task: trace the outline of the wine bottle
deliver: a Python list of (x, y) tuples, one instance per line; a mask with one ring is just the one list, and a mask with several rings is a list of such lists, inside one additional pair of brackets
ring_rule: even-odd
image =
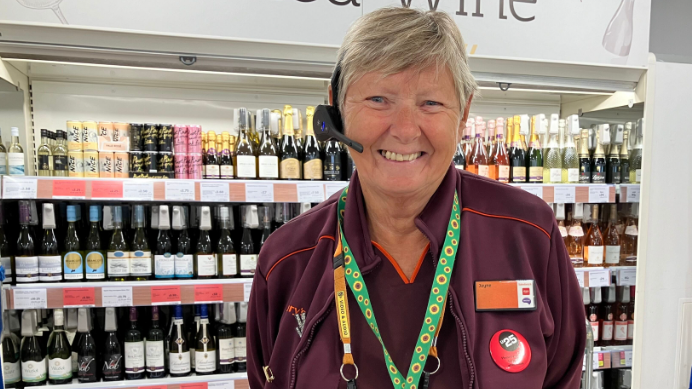
[[(292, 115), (293, 125), (294, 137), (299, 154), (299, 160), (301, 164), (304, 158), (304, 134), (302, 126), (303, 125), (302, 114), (301, 110), (296, 108), (292, 108)], [(300, 173), (302, 179), (302, 167), (301, 165)]]
[[(598, 267), (603, 265), (605, 250), (603, 237), (598, 225), (599, 207), (596, 203), (591, 205), (587, 205), (588, 208), (585, 208), (585, 220), (592, 222), (584, 239), (584, 265), (587, 267)], [(589, 209), (591, 215), (589, 218)]]
[[(611, 145), (608, 157), (606, 161), (606, 183), (617, 184), (621, 184), (621, 163), (620, 156), (619, 145), (614, 143), (611, 136)], [(618, 127), (622, 127), (622, 125), (617, 125)]]
[[(62, 281), (62, 268), (61, 257), (59, 254), (58, 244), (54, 230), (56, 226), (55, 220), (54, 205), (46, 202), (43, 206), (43, 234), (41, 244), (40, 253), (38, 257), (39, 273), (39, 280), (43, 282), (57, 282)], [(74, 207), (68, 205), (68, 212), (70, 206), (73, 212), (72, 216), (74, 216)]]
[(34, 310), (24, 310), (22, 314), (21, 333), (22, 337), (20, 354), (21, 362), (21, 370), (22, 382), (24, 386), (42, 386), (46, 385), (47, 375), (46, 350), (41, 347), (40, 342), (37, 336), (37, 312)]
[(525, 114), (521, 116), (514, 116), (512, 123), (513, 128), (510, 148), (509, 152), (510, 166), (510, 182), (515, 183), (524, 183), (527, 181), (526, 156), (526, 151), (524, 148), (520, 138), (520, 131), (526, 131), (528, 124), (528, 118)]
[[(16, 283), (15, 274), (15, 259), (11, 252), (5, 229), (5, 223), (3, 207), (0, 203), (0, 260), (5, 272), (5, 279), (3, 283), (12, 284)], [(0, 163), (2, 163), (1, 159)]]
[(38, 148), (37, 152), (38, 168), (38, 176), (52, 176), (52, 151), (48, 143), (48, 129), (40, 129), (41, 139), (41, 143)]
[(87, 281), (102, 281), (106, 279), (105, 270), (105, 261), (104, 254), (102, 250), (101, 240), (101, 236), (99, 228), (99, 205), (91, 205), (89, 208), (89, 219), (90, 223), (89, 228), (89, 233), (86, 242), (85, 269)]
[(31, 283), (39, 281), (39, 265), (38, 256), (36, 256), (34, 240), (30, 225), (31, 217), (31, 206), (29, 201), (19, 200), (20, 228), (16, 249), (15, 263), (16, 269), (16, 283)]
[[(480, 175), (480, 176), (489, 177), (490, 173), (487, 159), (486, 150), (482, 142), (482, 138), (484, 129), (482, 121), (482, 118), (478, 117), (474, 127), (474, 141), (471, 153), (467, 157), (467, 170), (472, 173)], [(477, 120), (480, 118), (481, 121)]]
[(116, 281), (125, 281), (130, 274), (130, 255), (129, 248), (123, 230), (123, 218), (121, 206), (112, 206), (112, 212), (113, 232), (107, 253), (107, 274), (109, 279)]
[(105, 320), (104, 331), (106, 332), (105, 337), (103, 356), (103, 362), (102, 373), (104, 381), (118, 381), (123, 379), (123, 358), (120, 339), (119, 341), (117, 328), (118, 330), (115, 308), (110, 307), (105, 309)]
[(172, 333), (169, 340), (169, 368), (171, 377), (179, 377), (188, 376), (191, 371), (190, 351), (188, 350), (189, 344), (186, 335), (183, 318), (182, 310), (182, 306), (176, 305), (174, 309), (172, 324)]
[(124, 349), (125, 347), (125, 375), (126, 379), (131, 380), (144, 379), (145, 364), (144, 345), (142, 335), (137, 325), (137, 307), (131, 307), (129, 316), (130, 320), (130, 327), (125, 336)]
[(231, 150), (230, 145), (230, 134), (225, 131), (221, 133), (221, 150), (218, 156), (219, 164), (219, 175), (221, 179), (234, 179), (234, 169)]
[[(68, 223), (63, 247), (64, 247), (61, 266), (64, 273), (64, 277), (66, 281), (84, 281), (84, 263), (82, 253), (80, 250), (80, 240), (77, 233), (76, 207), (72, 205), (67, 205), (67, 219)], [(52, 211), (47, 214), (45, 207), (53, 204), (44, 204), (44, 229), (46, 217), (52, 217)], [(45, 262), (44, 257), (39, 257), (40, 264)], [(44, 239), (44, 250), (46, 245), (45, 240), (48, 235)], [(49, 239), (51, 241), (54, 237)]]
[(605, 153), (603, 147), (602, 141), (599, 134), (604, 133), (609, 130), (609, 124), (603, 124), (599, 126), (599, 130), (596, 136), (596, 146), (591, 163), (591, 182), (594, 183), (601, 183), (601, 184), (606, 182), (606, 162)]
[(83, 334), (80, 332), (78, 332), (78, 308), (67, 308), (67, 321), (66, 330), (68, 337), (68, 341), (72, 337), (71, 345), (72, 365), (72, 369), (73, 377), (79, 376), (78, 375), (79, 368), (78, 361), (79, 344)]
[(153, 260), (149, 246), (144, 226), (145, 214), (143, 205), (135, 205), (134, 212), (134, 222), (135, 230), (132, 245), (131, 243), (130, 272), (135, 281), (143, 281), (148, 280), (152, 277), (153, 264)]
[(280, 169), (280, 178), (287, 180), (299, 180), (301, 175), (300, 162), (300, 152), (294, 135), (293, 120), (293, 108), (289, 105), (284, 105), (284, 115), (283, 119), (284, 123), (284, 128), (282, 142)]
[(47, 350), (48, 342), (49, 344), (50, 332), (47, 322), (47, 316), (46, 309), (40, 309), (36, 310), (38, 317), (37, 321), (38, 325), (37, 331), (41, 345), (42, 349)]
[(259, 170), (259, 179), (279, 179), (279, 166), (278, 149), (272, 138), (270, 131), (270, 121), (272, 120), (270, 110), (265, 108), (261, 112), (261, 117), (258, 117), (259, 122), (259, 126), (261, 130), (261, 141), (258, 154)]
[(164, 364), (164, 334), (159, 325), (159, 308), (155, 306), (151, 308), (152, 312), (152, 319), (150, 328), (146, 338), (146, 365), (147, 377), (151, 379), (156, 378), (164, 378), (166, 375), (166, 370)]
[(192, 278), (194, 275), (194, 258), (192, 253), (191, 242), (187, 227), (185, 216), (185, 212), (183, 206), (173, 206), (172, 227), (174, 230), (179, 231), (176, 241), (176, 252), (174, 260), (174, 273), (176, 278)]
[(623, 134), (623, 143), (620, 149), (621, 180), (621, 184), (628, 184), (630, 181), (629, 147), (629, 137), (631, 133), (632, 125), (633, 123), (629, 122), (625, 124), (625, 130)]
[(189, 349), (190, 353), (191, 369), (195, 371), (196, 365), (196, 359), (197, 337), (201, 318), (201, 314), (200, 305), (194, 305), (195, 315), (193, 321), (193, 326), (189, 335), (188, 342)]
[(218, 267), (220, 269), (219, 276), (223, 278), (228, 278), (237, 277), (238, 273), (238, 260), (231, 235), (230, 230), (230, 219), (232, 215), (230, 211), (229, 207), (223, 206), (219, 209), (220, 215), (220, 225), (221, 233), (217, 245)]
[(322, 180), (323, 174), (323, 170), (321, 156), (321, 148), (314, 134), (313, 121), (315, 107), (309, 105), (306, 109), (307, 125), (303, 145), (303, 179), (308, 180)]
[(464, 154), (462, 144), (464, 142), (459, 142), (457, 145), (455, 153), (453, 158), (453, 162), (456, 168), (460, 170), (465, 170), (466, 164), (466, 157)]
[(80, 383), (91, 382), (98, 382), (99, 377), (97, 373), (98, 367), (98, 353), (95, 340), (91, 332), (93, 328), (91, 314), (87, 308), (78, 308), (78, 331), (81, 335), (78, 346), (78, 379)]
[(210, 333), (208, 313), (208, 309), (206, 304), (202, 304), (200, 307), (200, 316), (199, 329), (197, 335), (195, 354), (195, 371), (197, 375), (202, 375), (213, 374), (216, 369), (216, 348), (214, 340)]
[(262, 230), (262, 235), (261, 233), (259, 252), (262, 248), (269, 237), (271, 233), (271, 211), (270, 207), (266, 206), (258, 206), (259, 221), (260, 221), (259, 225)]
[(494, 178), (503, 183), (508, 183), (510, 174), (509, 157), (507, 153), (505, 143), (503, 138), (504, 136), (504, 119), (500, 117), (495, 120), (496, 135), (495, 150), (492, 154), (492, 162), (495, 167), (496, 175)]
[(47, 353), (49, 361), (48, 377), (50, 385), (61, 384), (66, 384), (71, 382), (72, 378), (72, 357), (69, 342), (64, 329), (64, 316), (63, 309), (55, 309), (53, 312), (53, 318), (54, 328), (49, 340)]
[(173, 246), (171, 238), (169, 234), (170, 224), (169, 209), (167, 205), (160, 205), (158, 211), (158, 236), (156, 240), (156, 249), (154, 259), (154, 270), (156, 279), (172, 279), (175, 274), (175, 258), (173, 252)]
[(620, 294), (616, 308), (616, 313), (614, 325), (614, 337), (613, 345), (627, 345), (628, 319), (631, 313), (630, 300), (630, 286), (622, 286), (620, 290)]
[(575, 135), (579, 135), (579, 119), (577, 115), (570, 115), (565, 122), (566, 127), (564, 131), (565, 137), (564, 149), (562, 153), (562, 183), (579, 183), (580, 169), (579, 156), (573, 138)]
[(9, 312), (5, 311), (3, 314), (3, 320), (4, 326), (2, 332), (2, 350), (3, 372), (3, 380), (5, 388), (17, 388), (20, 386), (21, 376), (20, 343), (16, 340), (16, 336), (10, 331), (10, 317)]
[(237, 321), (235, 329), (234, 347), (236, 362), (236, 372), (246, 372), (247, 368), (246, 364), (247, 360), (246, 343), (246, 333), (247, 311), (248, 304), (245, 302), (237, 303)]
[(217, 258), (213, 251), (209, 232), (211, 229), (211, 216), (209, 206), (202, 206), (201, 211), (199, 229), (199, 235), (196, 246), (195, 261), (195, 274), (197, 279), (214, 278), (217, 276)]
[(235, 371), (236, 366), (234, 336), (234, 326), (236, 322), (236, 316), (235, 303), (224, 302), (222, 306), (220, 318), (220, 324), (217, 331), (217, 335), (219, 355), (219, 373), (231, 373)]
[(558, 114), (552, 114), (550, 119), (549, 138), (548, 146), (546, 150), (543, 169), (543, 182), (554, 184), (562, 182), (562, 157), (557, 138), (561, 128), (564, 132), (565, 120), (559, 120)]
[(236, 177), (240, 179), (255, 179), (257, 176), (257, 164), (253, 142), (250, 138), (249, 133), (247, 117), (247, 108), (241, 107), (238, 111), (239, 137), (236, 146), (236, 155), (235, 159)]
[(204, 168), (204, 179), (220, 179), (219, 158), (217, 152), (216, 133), (213, 131), (207, 131), (207, 146), (205, 163)]
[(240, 264), (239, 268), (241, 277), (254, 277), (255, 270), (257, 265), (257, 253), (255, 250), (251, 233), (251, 229), (256, 229), (259, 225), (258, 221), (257, 206), (255, 205), (245, 205), (241, 207), (242, 223), (243, 229), (239, 252), (240, 252)]
[(324, 170), (323, 175), (324, 179), (328, 181), (339, 181), (343, 179), (342, 174), (343, 167), (342, 156), (342, 151), (339, 145), (339, 142), (333, 139), (331, 139), (326, 142), (324, 155), (325, 154), (323, 165)]
[(25, 157), (23, 148), (20, 144), (19, 137), (19, 129), (16, 127), (11, 127), (11, 131), (12, 139), (7, 155), (7, 162), (8, 172), (10, 176), (25, 176)]
[(543, 126), (541, 118), (537, 116), (531, 117), (531, 135), (529, 149), (526, 158), (526, 165), (528, 173), (528, 183), (543, 183), (543, 153), (537, 133), (536, 126)]

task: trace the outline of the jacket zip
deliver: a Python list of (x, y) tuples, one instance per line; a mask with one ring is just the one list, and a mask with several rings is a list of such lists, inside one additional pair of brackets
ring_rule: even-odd
[(317, 325), (322, 322), (331, 311), (332, 306), (332, 302), (334, 299), (334, 295), (332, 293), (325, 311), (314, 321), (310, 329), (309, 337), (306, 342), (304, 347), (295, 354), (291, 364), (291, 378), (289, 386), (290, 389), (294, 388), (296, 377), (296, 365), (298, 360), (304, 352), (306, 352), (310, 345), (313, 339), (315, 330)]
[(474, 385), (475, 375), (475, 371), (472, 360), (468, 352), (467, 335), (466, 329), (463, 323), (457, 313), (454, 309), (453, 299), (453, 294), (450, 294), (449, 297), (450, 311), (456, 320), (457, 326), (461, 329), (462, 333), (462, 342), (467, 365), (469, 369), (470, 375), (470, 379), (469, 388), (473, 389)]

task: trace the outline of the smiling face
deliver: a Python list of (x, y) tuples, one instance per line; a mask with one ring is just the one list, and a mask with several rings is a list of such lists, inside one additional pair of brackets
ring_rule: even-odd
[(352, 157), (357, 167), (359, 178), (363, 185), (380, 193), (396, 197), (413, 195), (428, 191), (434, 192), (444, 177), (450, 165), (468, 113), (463, 115), (453, 77), (446, 67), (438, 70), (434, 65), (421, 70), (411, 69), (385, 77), (379, 72), (369, 72), (351, 84), (346, 93), (343, 115), (347, 136), (364, 145), (363, 153), (351, 152)]

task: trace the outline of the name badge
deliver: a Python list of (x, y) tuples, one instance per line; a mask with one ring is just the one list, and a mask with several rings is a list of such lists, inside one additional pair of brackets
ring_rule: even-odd
[(535, 280), (503, 280), (501, 281), (479, 281), (475, 282), (475, 297), (476, 311), (532, 311), (537, 309), (536, 302)]

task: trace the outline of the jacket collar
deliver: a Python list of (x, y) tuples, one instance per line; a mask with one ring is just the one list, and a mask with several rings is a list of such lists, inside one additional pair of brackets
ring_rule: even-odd
[[(344, 233), (351, 249), (362, 272), (366, 273), (372, 268), (378, 265), (381, 260), (374, 252), (371, 242), (361, 185), (356, 171), (352, 176), (349, 187), (344, 218)], [(415, 220), (416, 227), (430, 240), (430, 251), (435, 261), (439, 258), (439, 253), (445, 239), (455, 191), (460, 185), (457, 170), (451, 164), (442, 182), (421, 213)], [(461, 193), (459, 193), (460, 200), (461, 202)]]

